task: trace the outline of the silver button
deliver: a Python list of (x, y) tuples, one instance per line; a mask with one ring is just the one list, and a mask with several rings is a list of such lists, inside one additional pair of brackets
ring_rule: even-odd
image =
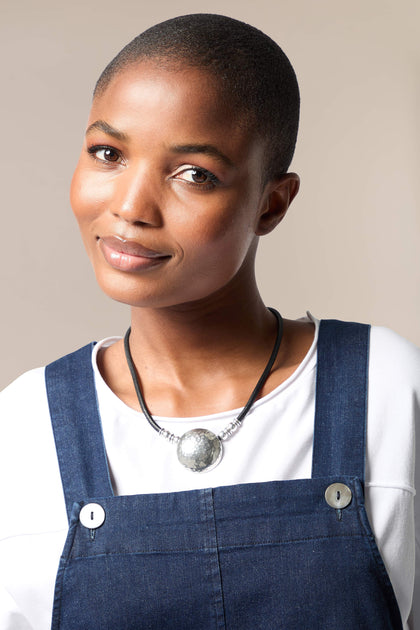
[(335, 509), (342, 509), (348, 506), (352, 499), (352, 493), (350, 489), (347, 485), (340, 483), (333, 483), (326, 489), (325, 494), (325, 499), (329, 506)]
[(94, 503), (89, 503), (82, 507), (79, 515), (79, 519), (82, 525), (87, 528), (91, 529), (95, 529), (100, 527), (104, 523), (105, 519), (105, 512), (101, 505)]

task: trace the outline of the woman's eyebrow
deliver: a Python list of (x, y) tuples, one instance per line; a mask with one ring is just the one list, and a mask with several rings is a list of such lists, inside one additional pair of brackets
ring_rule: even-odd
[[(233, 167), (235, 166), (231, 159), (216, 147), (210, 144), (184, 144), (182, 145), (175, 145), (169, 148), (171, 151), (178, 154), (191, 153), (199, 153), (209, 155), (214, 157), (228, 166)], [(122, 141), (127, 141), (128, 137), (126, 133), (119, 131), (104, 120), (97, 120), (88, 127), (85, 136), (95, 130), (99, 130), (116, 139)]]
[(113, 137), (118, 140), (123, 141), (129, 140), (127, 134), (116, 129), (110, 125), (105, 121), (101, 120), (97, 120), (88, 127), (85, 134), (86, 135), (95, 130), (101, 131)]
[(228, 157), (216, 147), (212, 145), (206, 144), (187, 144), (183, 145), (179, 145), (171, 146), (170, 149), (173, 152), (178, 154), (191, 153), (199, 153), (209, 155), (214, 157), (228, 166), (233, 167), (235, 166), (231, 159)]

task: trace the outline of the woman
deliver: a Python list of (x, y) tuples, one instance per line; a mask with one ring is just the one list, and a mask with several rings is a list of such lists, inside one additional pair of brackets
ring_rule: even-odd
[(413, 477), (413, 438), (419, 398), (419, 351), (387, 330), (312, 318), (289, 322), (263, 304), (255, 281), (254, 262), (259, 237), (271, 232), (281, 221), (299, 188), (298, 175), (288, 172), (297, 134), (299, 97), (294, 71), (278, 46), (258, 30), (224, 16), (199, 14), (174, 19), (151, 28), (134, 40), (108, 65), (97, 83), (81, 155), (72, 183), (70, 200), (99, 284), (110, 297), (131, 306), (131, 328), (124, 338), (107, 339), (21, 377), (1, 395), (1, 416), (7, 424), (7, 443), (3, 457), (7, 512), (2, 528), (3, 628), (44, 628), (55, 628), (147, 628), (162, 629), (257, 628), (407, 628), (414, 582)]

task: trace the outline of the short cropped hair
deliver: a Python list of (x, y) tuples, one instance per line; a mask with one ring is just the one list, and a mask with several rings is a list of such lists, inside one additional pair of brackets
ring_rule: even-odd
[(160, 63), (197, 68), (210, 73), (220, 87), (224, 97), (238, 109), (238, 115), (244, 116), (246, 123), (261, 136), (266, 143), (266, 154), (264, 180), (268, 181), (286, 172), (292, 159), (296, 142), (299, 119), (299, 88), (294, 70), (286, 55), (272, 39), (256, 28), (237, 20), (217, 14), (192, 14), (169, 19), (146, 30), (125, 46), (103, 71), (96, 84), (94, 97), (102, 93), (116, 74), (144, 59), (155, 59)]

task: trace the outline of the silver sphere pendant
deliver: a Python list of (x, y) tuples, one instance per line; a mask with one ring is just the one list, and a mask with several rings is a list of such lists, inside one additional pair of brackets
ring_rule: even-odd
[(206, 472), (214, 468), (220, 461), (222, 457), (222, 443), (219, 437), (209, 430), (199, 428), (188, 431), (180, 437), (177, 446), (177, 454), (179, 462), (185, 467), (194, 472)]

